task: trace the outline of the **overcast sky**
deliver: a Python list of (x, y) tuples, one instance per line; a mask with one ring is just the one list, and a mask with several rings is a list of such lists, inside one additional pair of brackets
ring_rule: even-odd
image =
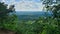
[(0, 1), (4, 2), (9, 5), (14, 4), (15, 6), (15, 10), (18, 11), (42, 11), (43, 7), (42, 2), (39, 0), (0, 0)]

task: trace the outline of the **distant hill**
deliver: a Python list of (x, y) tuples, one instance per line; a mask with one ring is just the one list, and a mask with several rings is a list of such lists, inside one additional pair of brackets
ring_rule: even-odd
[(32, 11), (31, 12), (29, 11), (25, 12), (27, 11), (16, 11), (16, 14), (19, 15), (45, 15), (45, 14), (49, 15), (47, 14), (51, 15), (52, 13), (51, 12), (47, 12), (47, 13), (43, 11), (37, 12), (39, 11), (34, 11), (36, 12)]
[(16, 14), (18, 16), (19, 20), (34, 20), (39, 19), (40, 16), (53, 16), (51, 14), (53, 13), (50, 12), (42, 12), (44, 11), (38, 12), (29, 12), (19, 11), (21, 12), (17, 11)]

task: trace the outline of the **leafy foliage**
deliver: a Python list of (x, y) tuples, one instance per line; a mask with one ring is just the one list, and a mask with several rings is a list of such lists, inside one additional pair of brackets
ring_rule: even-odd
[[(22, 34), (59, 34), (60, 32), (60, 4), (57, 3), (58, 0), (56, 0), (55, 4), (53, 1), (54, 0), (45, 0), (43, 1), (44, 3), (42, 4), (45, 4), (45, 9), (46, 7), (47, 11), (52, 11), (53, 15), (54, 16), (49, 17), (45, 16), (47, 17), (39, 17), (41, 18), (37, 20), (31, 24), (30, 25), (30, 21), (29, 24), (26, 24), (25, 22), (18, 24), (20, 25), (18, 29)], [(55, 5), (52, 5), (53, 4)]]
[[(45, 7), (48, 10), (52, 11), (53, 14), (53, 16), (49, 17), (48, 16), (45, 16), (45, 17), (40, 17), (41, 18), (34, 21), (27, 21), (26, 22), (23, 20), (22, 21), (17, 21), (17, 16), (14, 13), (12, 13), (14, 11), (14, 5), (11, 5), (9, 9), (7, 9), (7, 5), (5, 5), (4, 3), (0, 3), (0, 28), (3, 28), (3, 29), (14, 30), (18, 32), (16, 34), (60, 34), (60, 4), (55, 5), (51, 6), (52, 3), (51, 2), (52, 0), (50, 1), (50, 0), (46, 0), (46, 4)], [(51, 3), (51, 4), (50, 4)], [(12, 13), (12, 14), (11, 13)], [(18, 23), (17, 23), (18, 22)]]
[[(13, 15), (14, 10), (13, 12), (14, 8), (14, 5), (11, 5), (10, 8), (7, 9), (7, 5), (2, 2), (0, 2), (0, 28), (2, 29), (13, 30), (11, 31), (16, 30), (17, 26), (16, 24), (17, 24), (16, 20), (17, 22), (17, 17), (14, 13)], [(11, 13), (13, 14), (10, 14)]]
[(18, 32), (16, 33), (21, 34), (19, 33), (24, 34), (59, 34), (60, 32), (58, 23), (60, 23), (60, 22), (58, 22), (56, 18), (48, 17), (39, 17), (41, 18), (33, 22), (32, 20), (33, 23), (31, 23), (31, 21), (26, 22), (22, 22), (18, 23), (18, 27), (17, 30)]

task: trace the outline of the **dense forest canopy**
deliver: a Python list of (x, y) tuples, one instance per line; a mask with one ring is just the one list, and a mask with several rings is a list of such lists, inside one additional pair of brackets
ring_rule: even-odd
[[(42, 1), (45, 6), (43, 7), (47, 10), (45, 11), (51, 11), (53, 14), (53, 16), (44, 16), (46, 17), (42, 16), (38, 19), (33, 21), (28, 20), (30, 21), (18, 20), (16, 14), (15, 14), (11, 12), (14, 12), (15, 11), (14, 6), (15, 5), (11, 5), (7, 10), (7, 6), (9, 5), (7, 5), (2, 2), (2, 4), (0, 1), (0, 29), (5, 30), (6, 29), (7, 30), (11, 30), (16, 32), (16, 34), (60, 34), (60, 2), (59, 4), (60, 0), (42, 0)], [(10, 13), (12, 13), (11, 16)]]
[[(14, 12), (13, 8), (14, 10), (14, 5), (11, 5), (7, 10), (7, 6), (9, 5), (5, 4), (3, 3), (5, 2), (0, 2), (0, 29), (4, 29), (11, 30), (15, 30), (13, 29), (17, 26), (15, 26), (16, 24), (15, 20), (16, 22), (17, 18), (15, 14), (10, 15), (10, 13)], [(8, 27), (8, 25), (9, 25), (9, 26)]]
[[(45, 6), (43, 7), (46, 9), (46, 13), (47, 11), (51, 11), (53, 14), (53, 16), (49, 17), (48, 16), (42, 17), (40, 17), (40, 19), (34, 21), (36, 22), (31, 23), (31, 21), (30, 21), (27, 23), (23, 22), (19, 24), (22, 26), (19, 26), (18, 31), (20, 31), (20, 33), (25, 34), (60, 34), (60, 6), (59, 2), (60, 0), (42, 0), (42, 1)], [(23, 24), (24, 24), (24, 25), (23, 26)], [(22, 28), (21, 29), (21, 27), (22, 27)], [(22, 32), (21, 33), (21, 31), (22, 31)]]

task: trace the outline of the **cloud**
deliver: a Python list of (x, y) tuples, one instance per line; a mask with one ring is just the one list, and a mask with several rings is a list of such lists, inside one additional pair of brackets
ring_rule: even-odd
[(28, 1), (21, 1), (17, 3), (15, 8), (16, 8), (17, 11), (42, 11), (43, 7), (42, 3), (40, 1), (39, 3), (35, 1), (30, 1), (32, 0)]
[(14, 4), (15, 2), (15, 0), (3, 0), (0, 2), (6, 2), (4, 3), (9, 5), (10, 4)]
[(41, 1), (39, 0), (2, 0), (9, 5), (14, 4), (15, 4), (15, 7), (16, 11), (42, 11), (43, 7), (43, 5)]

